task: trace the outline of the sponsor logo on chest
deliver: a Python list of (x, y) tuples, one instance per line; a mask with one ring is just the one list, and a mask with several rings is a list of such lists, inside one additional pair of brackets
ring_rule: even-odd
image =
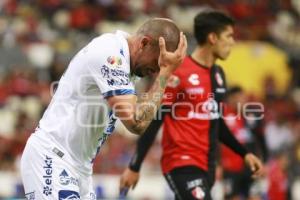
[(69, 190), (60, 190), (58, 194), (59, 198), (59, 200), (80, 200), (80, 196), (78, 192)]
[(199, 75), (197, 74), (191, 74), (188, 79), (189, 82), (193, 85), (199, 85), (200, 84)]
[(69, 175), (66, 171), (65, 169), (60, 173), (59, 178), (59, 180), (60, 184), (65, 185), (67, 185), (72, 184), (77, 186), (79, 185), (78, 182), (79, 182), (78, 179), (75, 178), (70, 176)]
[(43, 171), (43, 194), (47, 196), (52, 194), (52, 175), (53, 171), (52, 164), (52, 158), (46, 155), (44, 160)]

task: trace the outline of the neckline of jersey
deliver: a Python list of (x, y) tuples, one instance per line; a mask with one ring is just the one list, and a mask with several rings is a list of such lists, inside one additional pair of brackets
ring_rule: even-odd
[(206, 66), (198, 62), (190, 55), (188, 55), (188, 56), (192, 62), (194, 62), (197, 66), (207, 70), (210, 70), (211, 67)]

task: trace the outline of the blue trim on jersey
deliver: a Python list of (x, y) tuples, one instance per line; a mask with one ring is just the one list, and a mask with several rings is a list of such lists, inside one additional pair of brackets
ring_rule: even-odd
[(107, 97), (114, 96), (123, 95), (132, 94), (136, 94), (136, 92), (134, 90), (130, 89), (119, 89), (117, 90), (113, 90), (106, 92), (102, 94), (105, 98)]
[(117, 119), (114, 115), (112, 109), (109, 113), (109, 121), (105, 128), (103, 134), (102, 132), (102, 136), (98, 139), (98, 145), (96, 151), (95, 157), (92, 159), (91, 163), (93, 163), (95, 159), (95, 158), (98, 154), (100, 151), (100, 149), (105, 142), (108, 138), (113, 132), (115, 128), (115, 124)]

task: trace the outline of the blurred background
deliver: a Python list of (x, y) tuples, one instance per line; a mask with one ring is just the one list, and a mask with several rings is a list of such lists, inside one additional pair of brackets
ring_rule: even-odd
[[(51, 83), (58, 81), (73, 55), (94, 37), (106, 32), (113, 32), (119, 29), (130, 32), (134, 31), (145, 20), (150, 17), (171, 17), (188, 36), (190, 53), (196, 45), (192, 35), (193, 18), (198, 11), (208, 6), (220, 9), (228, 13), (236, 19), (236, 36), (237, 42), (227, 62), (220, 62), (226, 73), (229, 87), (242, 87), (244, 97), (249, 101), (261, 102), (264, 106), (264, 119), (247, 122), (253, 138), (252, 150), (261, 156), (265, 162), (266, 176), (260, 180), (251, 183), (249, 199), (272, 199), (279, 200), (289, 199), (300, 200), (300, 194), (300, 4), (300, 0), (85, 0), (0, 0), (0, 199), (14, 199), (23, 198), (24, 194), (19, 173), (19, 165), (20, 157), (28, 137), (32, 133), (51, 98), (50, 91)], [(96, 160), (94, 168), (95, 178), (94, 183), (98, 199), (116, 199), (118, 192), (118, 178), (127, 165), (134, 150), (136, 137), (120, 128), (107, 141)], [(143, 164), (141, 180), (135, 191), (129, 193), (129, 199), (173, 199), (172, 195), (162, 176), (159, 163), (161, 152), (159, 136)], [(229, 187), (223, 175), (224, 168), (221, 160), (217, 178), (213, 193), (214, 199), (223, 199)]]

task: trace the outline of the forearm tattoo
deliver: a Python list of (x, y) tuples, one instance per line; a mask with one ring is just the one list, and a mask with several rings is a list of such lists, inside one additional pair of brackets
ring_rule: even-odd
[(146, 93), (143, 94), (138, 97), (138, 102), (136, 111), (135, 115), (135, 119), (137, 123), (138, 129), (145, 130), (154, 118), (156, 114), (157, 110), (161, 103), (166, 85), (167, 81), (167, 77), (165, 76), (159, 76), (155, 81), (152, 86), (150, 90)]

